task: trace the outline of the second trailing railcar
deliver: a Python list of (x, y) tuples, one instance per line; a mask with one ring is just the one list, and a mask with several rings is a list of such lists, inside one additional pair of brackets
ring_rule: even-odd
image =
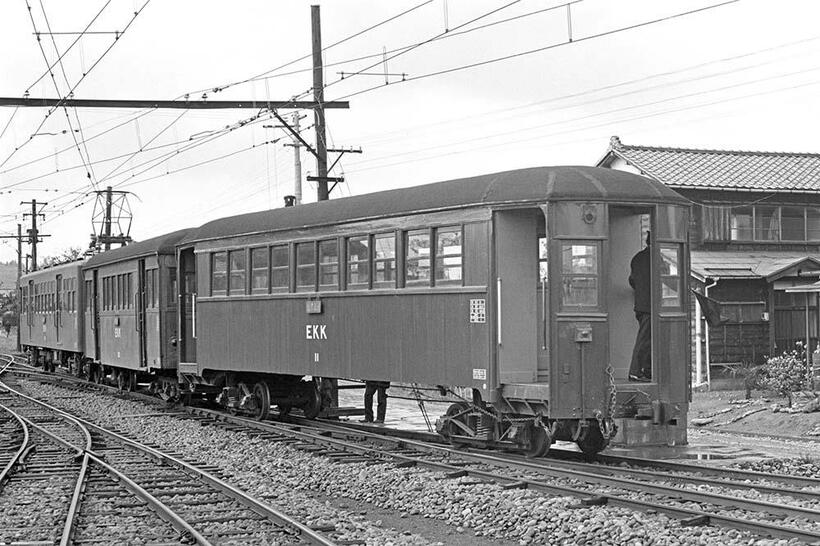
[[(629, 173), (586, 167), (545, 167), (512, 171), (243, 215), (210, 222), (184, 236), (178, 244), (180, 375), (222, 388), (219, 399), (228, 407), (264, 416), (272, 403), (284, 411), (295, 405), (314, 415), (322, 405), (317, 378), (352, 378), (435, 385), (456, 401), (438, 423), (439, 431), (456, 443), (486, 443), (517, 446), (535, 455), (545, 452), (555, 439), (576, 441), (583, 451), (598, 452), (612, 439), (632, 443), (685, 443), (689, 387), (687, 201), (658, 182)], [(652, 378), (649, 383), (631, 384), (627, 377), (637, 326), (632, 310), (633, 296), (628, 280), (631, 257), (640, 250), (647, 231), (651, 232)]]

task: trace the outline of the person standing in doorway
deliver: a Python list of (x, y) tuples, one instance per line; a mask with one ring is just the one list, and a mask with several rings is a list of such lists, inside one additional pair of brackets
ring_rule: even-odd
[[(386, 391), (390, 386), (390, 382), (386, 381), (371, 381), (365, 381), (364, 405), (365, 407), (365, 417), (363, 422), (367, 422), (384, 423), (386, 413), (387, 397)], [(376, 420), (374, 420), (373, 407), (373, 396), (378, 392)]]
[(629, 278), (629, 283), (634, 292), (634, 309), (638, 325), (638, 331), (630, 365), (629, 376), (630, 381), (650, 382), (652, 373), (651, 356), (651, 275), (650, 232), (646, 233), (646, 246), (633, 257), (630, 264), (631, 270)]

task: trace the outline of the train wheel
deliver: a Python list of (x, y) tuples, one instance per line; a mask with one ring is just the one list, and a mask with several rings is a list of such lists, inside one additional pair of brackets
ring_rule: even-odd
[(254, 386), (253, 391), (256, 407), (253, 413), (254, 418), (258, 420), (264, 420), (269, 416), (270, 406), (270, 394), (268, 386), (265, 382), (257, 382)]
[(528, 458), (544, 457), (549, 450), (552, 440), (549, 432), (545, 427), (538, 425), (531, 425), (528, 430), (529, 434), (529, 440), (523, 454)]
[(608, 444), (608, 440), (604, 438), (599, 426), (593, 422), (587, 428), (586, 432), (576, 442), (576, 443), (583, 453), (588, 456), (594, 456), (605, 448)]
[(308, 401), (304, 405), (300, 406), (304, 413), (305, 418), (310, 419), (315, 419), (321, 411), (322, 407), (322, 399), (321, 394), (315, 381), (314, 380), (307, 394)]
[(441, 435), (448, 439), (453, 447), (461, 448), (467, 445), (457, 440), (453, 435), (465, 435), (465, 431), (457, 424), (452, 421), (456, 421), (469, 427), (465, 413), (469, 410), (469, 405), (462, 402), (456, 402), (449, 406), (444, 416), (450, 419), (442, 430)]

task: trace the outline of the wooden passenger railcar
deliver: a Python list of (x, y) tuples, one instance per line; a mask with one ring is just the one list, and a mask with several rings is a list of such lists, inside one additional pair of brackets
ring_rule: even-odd
[(87, 294), (84, 303), (85, 325), (84, 336), (87, 342), (88, 373), (97, 380), (104, 375), (111, 375), (122, 388), (133, 388), (139, 374), (155, 374), (171, 377), (176, 385), (177, 352), (176, 347), (177, 312), (176, 267), (175, 245), (188, 231), (180, 231), (135, 243), (125, 247), (105, 252), (90, 258), (83, 268), (84, 287)]
[(84, 341), (80, 333), (83, 326), (83, 315), (78, 309), (82, 305), (81, 284), (82, 275), (81, 270), (82, 260), (65, 264), (41, 269), (22, 276), (20, 282), (20, 298), (21, 304), (20, 331), (21, 346), (34, 362), (42, 361), (45, 368), (52, 369), (58, 363), (73, 365), (78, 362), (84, 351)]
[[(600, 451), (612, 436), (618, 421), (622, 441), (684, 442), (689, 379), (687, 264), (688, 202), (659, 183), (627, 173), (585, 166), (525, 169), (238, 216), (214, 221), (190, 232), (179, 244), (181, 372), (224, 387), (222, 400), (227, 406), (266, 413), (270, 401), (284, 410), (295, 404), (313, 413), (319, 403), (314, 384), (300, 381), (303, 376), (384, 380), (441, 386), (459, 400), (440, 422), (440, 431), (458, 443), (476, 441), (518, 445), (537, 455), (555, 439), (575, 440), (585, 451)], [(645, 230), (652, 227), (652, 382), (635, 385), (626, 380), (637, 327), (632, 310), (633, 298), (628, 282), (630, 258), (640, 249)]]

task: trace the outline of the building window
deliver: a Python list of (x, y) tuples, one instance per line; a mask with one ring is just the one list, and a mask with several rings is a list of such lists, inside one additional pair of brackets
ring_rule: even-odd
[(429, 230), (423, 229), (421, 230), (414, 230), (406, 232), (405, 247), (405, 277), (406, 285), (430, 285), (430, 271), (431, 267), (430, 256), (431, 247)]
[(680, 246), (676, 244), (660, 244), (661, 266), (660, 270), (661, 288), (661, 306), (677, 308), (681, 307), (681, 283), (679, 266), (680, 262)]
[(316, 288), (316, 268), (315, 245), (312, 241), (303, 243), (297, 243), (296, 248), (296, 285), (297, 291), (314, 291)]
[(806, 236), (808, 241), (816, 241), (820, 240), (820, 209), (814, 208), (806, 208)]
[(226, 252), (216, 252), (212, 254), (212, 260), (211, 269), (212, 273), (211, 280), (211, 295), (227, 295), (227, 275), (228, 265)]
[(753, 226), (753, 207), (740, 207), (732, 210), (731, 217), (731, 240), (739, 241), (746, 240), (752, 240), (753, 234), (752, 226)]
[(783, 206), (780, 211), (781, 231), (782, 240), (787, 241), (806, 241), (806, 217), (805, 219), (806, 210), (801, 207), (789, 207)]
[(256, 294), (268, 292), (269, 269), (269, 248), (255, 248), (251, 250), (251, 269), (252, 273), (251, 288), (252, 293)]
[(338, 289), (339, 273), (339, 260), (338, 243), (336, 239), (330, 240), (319, 241), (318, 245), (319, 257), (319, 284), (321, 288), (334, 290)]
[(365, 289), (369, 287), (370, 259), (369, 245), (370, 241), (369, 236), (360, 236), (347, 238), (347, 276), (346, 280), (348, 289)]
[(396, 239), (394, 233), (385, 233), (374, 235), (374, 252), (373, 287), (394, 287), (396, 280)]
[(756, 206), (754, 209), (754, 216), (755, 240), (762, 241), (776, 241), (780, 240), (780, 225), (779, 208), (770, 206)]
[(462, 230), (459, 225), (458, 227), (444, 227), (436, 229), (435, 270), (435, 281), (437, 285), (442, 284), (462, 284), (463, 243)]
[(598, 261), (599, 248), (598, 243), (563, 242), (562, 247), (562, 305), (573, 307), (594, 307), (598, 305), (598, 280), (599, 272)]
[(245, 294), (246, 264), (246, 258), (245, 249), (240, 250), (229, 251), (229, 276), (230, 280), (228, 293), (231, 295), (240, 295)]
[(274, 291), (287, 291), (290, 285), (289, 266), (289, 249), (288, 245), (279, 245), (271, 247), (271, 286)]

